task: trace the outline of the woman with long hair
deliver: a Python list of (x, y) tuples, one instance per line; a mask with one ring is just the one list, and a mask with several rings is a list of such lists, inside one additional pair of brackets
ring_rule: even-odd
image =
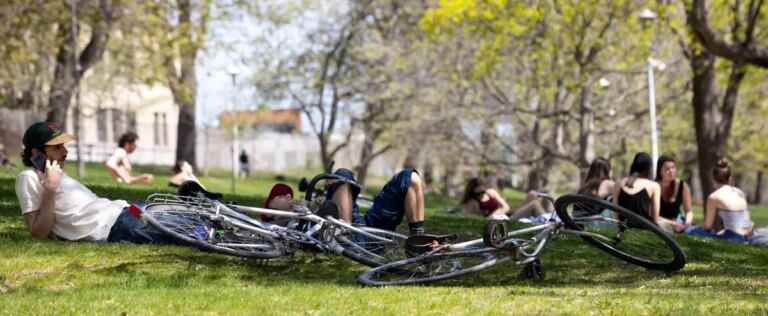
[[(657, 162), (655, 182), (659, 183), (661, 189), (659, 219), (661, 224), (670, 226), (675, 232), (681, 232), (693, 224), (693, 220), (694, 214), (692, 208), (692, 200), (690, 188), (684, 181), (678, 179), (675, 159), (670, 156), (662, 155)], [(681, 207), (684, 212), (681, 212)]]
[(591, 163), (586, 177), (578, 191), (579, 194), (590, 195), (605, 199), (613, 193), (615, 183), (611, 178), (611, 167), (609, 161), (606, 159), (601, 157), (597, 157)]
[(489, 219), (500, 220), (517, 220), (527, 218), (529, 222), (541, 222), (549, 219), (548, 215), (553, 214), (551, 208), (546, 208), (542, 205), (534, 191), (529, 192), (521, 205), (515, 209), (511, 210), (505, 199), (491, 186), (484, 180), (480, 178), (473, 178), (468, 181), (462, 201), (462, 205), (465, 213), (470, 214), (483, 216)]
[(619, 181), (615, 187), (614, 195), (614, 202), (620, 206), (632, 211), (658, 225), (659, 221), (660, 195), (661, 190), (659, 184), (651, 180), (652, 159), (646, 152), (641, 152), (636, 154), (631, 165), (629, 175)]
[(507, 219), (506, 213), (510, 209), (507, 203), (503, 197), (483, 179), (475, 177), (470, 179), (467, 183), (463, 197), (461, 202), (465, 213), (483, 216), (493, 219)]

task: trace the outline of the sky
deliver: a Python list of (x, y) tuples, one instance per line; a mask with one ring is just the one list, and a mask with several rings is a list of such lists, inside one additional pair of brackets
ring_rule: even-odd
[[(315, 17), (327, 16), (328, 10), (338, 10), (333, 1), (312, 2), (313, 10), (301, 10), (307, 13), (300, 18), (294, 19), (290, 24), (275, 28), (257, 20), (254, 16), (241, 12), (235, 12), (225, 20), (212, 21), (209, 30), (206, 51), (199, 55), (197, 66), (198, 89), (197, 94), (197, 111), (198, 125), (217, 126), (218, 116), (222, 111), (255, 109), (261, 104), (265, 103), (249, 80), (257, 70), (257, 65), (265, 60), (257, 60), (268, 56), (264, 51), (268, 51), (274, 47), (285, 47), (293, 49), (300, 49), (310, 44), (306, 42), (306, 33), (314, 27), (313, 21)], [(267, 103), (272, 108), (285, 108), (293, 106), (289, 100), (278, 100)], [(274, 1), (279, 7), (291, 3), (302, 6), (303, 0), (285, 1)], [(302, 132), (309, 132), (310, 128), (306, 118), (302, 115)], [(236, 80), (233, 85), (233, 72)]]

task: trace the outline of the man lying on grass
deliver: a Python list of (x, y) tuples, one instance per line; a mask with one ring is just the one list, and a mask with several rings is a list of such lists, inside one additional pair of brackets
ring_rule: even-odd
[(64, 133), (53, 123), (39, 122), (29, 127), (23, 137), (24, 149), (22, 155), (24, 165), (31, 168), (23, 170), (16, 178), (15, 189), (26, 224), (33, 237), (38, 239), (55, 238), (70, 240), (146, 243), (177, 243), (170, 237), (165, 235), (137, 219), (128, 212), (128, 203), (123, 200), (111, 200), (99, 197), (76, 180), (64, 174), (61, 168), (67, 157), (65, 144), (75, 139), (72, 135)]
[[(364, 216), (360, 214), (359, 208), (356, 201), (361, 189), (359, 186), (339, 181), (331, 181), (326, 189), (325, 199), (334, 202), (338, 207), (340, 219), (348, 223), (363, 224), (367, 226), (391, 231), (395, 231), (404, 218), (408, 221), (410, 235), (424, 235), (424, 203), (423, 182), (416, 169), (404, 169), (391, 178), (374, 199), (373, 205)], [(298, 203), (293, 200), (293, 190), (285, 184), (279, 183), (272, 188), (263, 207), (281, 210), (292, 210), (292, 203)], [(341, 168), (336, 170), (333, 174), (356, 183), (353, 172), (347, 169)]]

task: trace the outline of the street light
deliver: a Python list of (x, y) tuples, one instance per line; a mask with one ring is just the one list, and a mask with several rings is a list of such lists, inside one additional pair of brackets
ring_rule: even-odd
[(238, 158), (237, 156), (239, 147), (238, 138), (238, 129), (237, 129), (235, 108), (234, 104), (236, 99), (235, 97), (237, 93), (237, 80), (238, 70), (234, 67), (230, 67), (228, 71), (232, 79), (232, 89), (233, 89), (231, 97), (232, 99), (230, 103), (230, 112), (232, 120), (232, 130), (233, 134), (232, 151), (232, 164), (231, 192), (234, 194), (236, 191), (236, 184), (238, 165)]
[[(647, 60), (648, 87), (648, 91), (651, 126), (651, 144), (652, 168), (652, 174), (655, 174), (656, 162), (658, 158), (658, 147), (656, 119), (655, 89), (654, 84), (654, 74), (653, 69), (655, 65), (659, 64), (659, 61), (654, 60), (650, 55)], [(645, 8), (639, 13), (638, 17), (645, 28), (657, 18), (657, 14), (649, 9)], [(650, 47), (651, 54), (653, 54), (654, 48), (654, 42), (652, 37), (651, 40)]]

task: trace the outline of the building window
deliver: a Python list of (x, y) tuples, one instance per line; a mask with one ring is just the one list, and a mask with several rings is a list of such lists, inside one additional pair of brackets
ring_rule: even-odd
[(155, 111), (154, 116), (154, 124), (153, 128), (154, 134), (154, 145), (157, 146), (161, 145), (160, 140), (160, 113)]
[(129, 131), (135, 131), (138, 129), (136, 128), (137, 124), (136, 113), (132, 111), (130, 112), (128, 112), (128, 125), (126, 130)]
[(126, 116), (124, 111), (114, 108), (110, 109), (111, 113), (112, 121), (112, 132), (113, 138), (117, 141), (121, 135), (125, 133), (126, 129)]
[(163, 144), (164, 146), (168, 146), (168, 142), (167, 123), (167, 118), (166, 113), (162, 113), (162, 134)]
[(108, 140), (107, 129), (107, 124), (108, 120), (107, 115), (107, 109), (99, 108), (96, 113), (97, 127), (97, 141), (105, 144)]

